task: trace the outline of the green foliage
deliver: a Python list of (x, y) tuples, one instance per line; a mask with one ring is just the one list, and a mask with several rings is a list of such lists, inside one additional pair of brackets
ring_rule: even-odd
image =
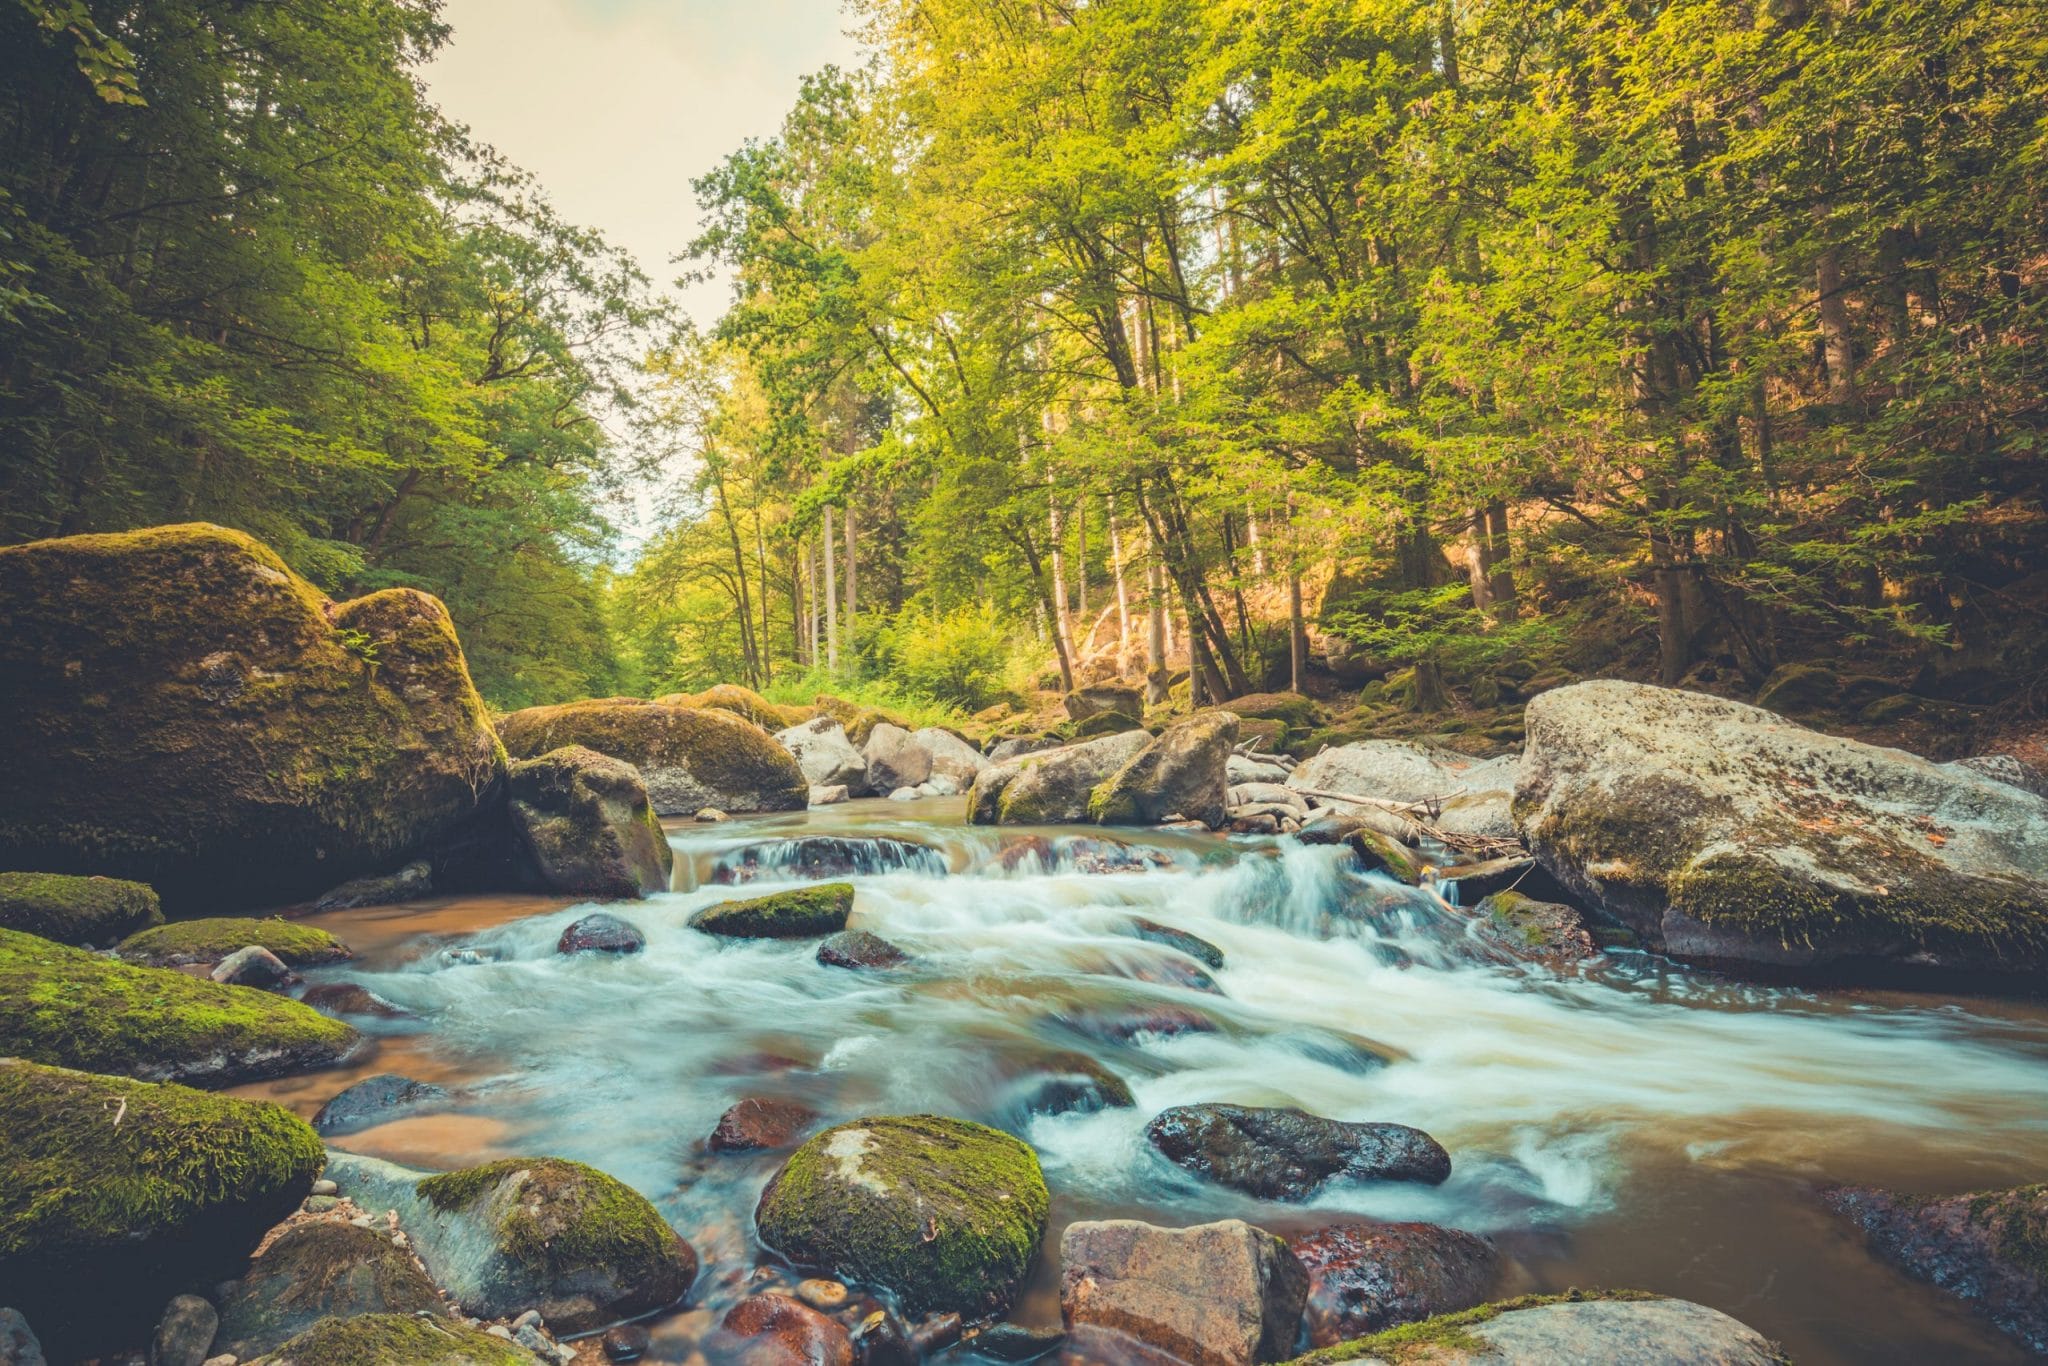
[(987, 605), (965, 604), (948, 613), (908, 610), (880, 633), (875, 655), (880, 671), (907, 691), (968, 712), (978, 711), (1021, 690), (1021, 685), (1044, 664), (1044, 649), (1022, 638)]

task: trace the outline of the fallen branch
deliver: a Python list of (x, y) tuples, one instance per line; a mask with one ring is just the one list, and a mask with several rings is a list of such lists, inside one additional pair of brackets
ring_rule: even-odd
[(1462, 794), (1464, 789), (1457, 789), (1449, 793), (1410, 802), (1398, 802), (1387, 799), (1308, 788), (1293, 788), (1300, 794), (1329, 802), (1369, 806), (1404, 815), (1421, 811), (1433, 819), (1441, 814), (1442, 804), (1451, 798)]

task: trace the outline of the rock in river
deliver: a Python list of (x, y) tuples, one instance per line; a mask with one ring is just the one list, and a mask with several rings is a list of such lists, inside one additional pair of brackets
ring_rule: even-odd
[(1101, 824), (1154, 824), (1170, 816), (1199, 821), (1213, 829), (1223, 824), (1228, 800), (1227, 762), (1238, 735), (1238, 718), (1230, 712), (1209, 712), (1175, 722), (1093, 789), (1087, 807), (1090, 818)]
[(378, 1074), (351, 1085), (328, 1100), (316, 1114), (312, 1122), (316, 1130), (324, 1135), (346, 1134), (385, 1123), (405, 1115), (422, 1113), (444, 1106), (450, 1099), (449, 1092), (441, 1086), (392, 1074)]
[(353, 877), (397, 867), (474, 817), (503, 774), (503, 754), (469, 674), (446, 609), (414, 589), (391, 589), (336, 605), (246, 534), (199, 523), (0, 547), (0, 729), (9, 736), (8, 762), (0, 767), (0, 867), (109, 875), (149, 883), (169, 914), (293, 903)]
[(164, 923), (156, 894), (146, 885), (110, 878), (14, 872), (0, 874), (0, 927), (76, 946), (90, 947), (111, 946), (131, 934)]
[(864, 747), (868, 783), (874, 792), (887, 793), (903, 787), (915, 788), (932, 775), (932, 758), (930, 752), (917, 742), (912, 733), (900, 727), (884, 722), (874, 727)]
[(499, 730), (509, 753), (518, 758), (532, 758), (564, 745), (581, 745), (636, 767), (658, 815), (692, 814), (708, 805), (729, 812), (792, 811), (806, 808), (810, 786), (796, 759), (764, 730), (730, 711), (671, 706), (631, 699), (613, 698), (523, 709), (502, 719)]
[(1195, 1174), (1264, 1199), (1293, 1200), (1306, 1199), (1330, 1179), (1395, 1180), (1439, 1184), (1450, 1176), (1451, 1160), (1441, 1145), (1423, 1131), (1399, 1124), (1343, 1122), (1289, 1108), (1263, 1108), (1221, 1104), (1174, 1107), (1155, 1117), (1147, 1126), (1147, 1138), (1166, 1158)]
[(9, 1299), (36, 1308), (38, 1329), (54, 1359), (65, 1361), (144, 1338), (171, 1293), (230, 1272), (268, 1230), (304, 1200), (322, 1166), (323, 1147), (311, 1128), (280, 1106), (0, 1059), (0, 1236), (0, 1281)]
[(579, 919), (564, 930), (557, 943), (557, 952), (566, 955), (589, 953), (630, 954), (642, 952), (646, 944), (645, 935), (635, 926), (609, 913), (599, 912)]
[(1752, 1328), (1725, 1314), (1694, 1302), (1619, 1292), (1583, 1296), (1576, 1291), (1564, 1296), (1502, 1302), (1405, 1326), (1344, 1344), (1340, 1359), (1370, 1366), (1417, 1362), (1440, 1366), (1560, 1366), (1566, 1363), (1639, 1366), (1787, 1366), (1788, 1359)]
[(511, 762), (508, 769), (509, 814), (514, 833), (545, 888), (562, 894), (611, 899), (631, 899), (668, 890), (674, 857), (638, 772), (629, 764), (581, 746), (568, 745), (529, 760)]
[(1322, 1347), (1405, 1323), (1469, 1308), (1485, 1301), (1499, 1274), (1501, 1258), (1490, 1242), (1470, 1233), (1428, 1223), (1343, 1223), (1289, 1239), (1289, 1245), (1307, 1271), (1309, 1280), (1306, 1320), (1310, 1346)]
[(219, 1350), (246, 1360), (275, 1349), (327, 1317), (386, 1313), (446, 1316), (439, 1292), (406, 1251), (394, 1245), (388, 1234), (334, 1219), (296, 1224), (271, 1243), (241, 1278), (220, 1287)]
[(1236, 1220), (1180, 1229), (1161, 1228), (1130, 1219), (1069, 1224), (1061, 1240), (1061, 1310), (1075, 1346), (1092, 1331), (1119, 1334), (1191, 1366), (1252, 1366), (1287, 1356), (1294, 1345), (1307, 1289), (1307, 1273), (1281, 1238)]
[(1131, 730), (1045, 751), (1031, 753), (990, 765), (978, 774), (969, 793), (969, 819), (975, 824), (1073, 824), (1089, 820), (1089, 799), (1094, 789), (1149, 745), (1153, 737), (1141, 730)]
[(914, 1314), (954, 1311), (970, 1319), (998, 1314), (1010, 1305), (1038, 1253), (1050, 1197), (1032, 1148), (1005, 1133), (963, 1121), (926, 1115), (861, 1119), (825, 1130), (799, 1148), (765, 1189), (755, 1213), (761, 1241), (793, 1263), (888, 1289)]
[(2048, 1356), (2048, 1183), (2018, 1188), (1936, 1198), (1915, 1197), (1867, 1187), (1838, 1187), (1825, 1194), (1826, 1203), (1861, 1230), (1870, 1249), (1881, 1258), (1961, 1299), (2035, 1354)]
[(775, 739), (793, 754), (812, 788), (843, 786), (849, 795), (865, 793), (868, 789), (868, 761), (852, 743), (841, 724), (831, 716), (820, 716), (776, 733)]
[(737, 1102), (723, 1113), (707, 1141), (706, 1147), (712, 1152), (744, 1152), (782, 1149), (793, 1145), (801, 1133), (817, 1121), (818, 1115), (806, 1105), (787, 1099), (748, 1097)]
[(821, 944), (816, 955), (820, 965), (851, 969), (887, 969), (900, 966), (911, 961), (909, 955), (892, 943), (866, 930), (846, 930), (833, 935)]
[(210, 918), (180, 921), (139, 932), (122, 941), (116, 952), (125, 961), (159, 967), (219, 963), (245, 947), (256, 946), (267, 950), (291, 968), (313, 967), (344, 960), (352, 956), (347, 946), (322, 929), (271, 916), (267, 918)]
[(2048, 800), (1980, 774), (1805, 729), (1757, 708), (1693, 693), (1614, 681), (1576, 684), (1541, 694), (1527, 708), (1528, 743), (1514, 802), (1516, 824), (1533, 853), (1578, 899), (1631, 927), (1648, 947), (1688, 959), (1780, 969), (1862, 968), (1876, 963), (2022, 973), (2048, 966)]
[(211, 1348), (217, 1334), (219, 1321), (217, 1311), (208, 1300), (194, 1294), (183, 1294), (172, 1298), (158, 1322), (150, 1344), (149, 1366), (202, 1366), (211, 1355)]
[(713, 1359), (744, 1362), (746, 1366), (852, 1366), (854, 1354), (848, 1331), (840, 1322), (786, 1295), (770, 1293), (750, 1296), (733, 1305), (707, 1344)]
[(755, 898), (721, 902), (696, 912), (688, 922), (693, 928), (715, 935), (746, 938), (812, 938), (834, 934), (844, 929), (855, 899), (855, 890), (851, 883), (832, 883), (803, 887)]

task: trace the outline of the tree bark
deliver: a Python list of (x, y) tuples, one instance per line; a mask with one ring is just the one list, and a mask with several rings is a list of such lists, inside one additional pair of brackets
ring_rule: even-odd
[(839, 645), (835, 550), (831, 507), (827, 504), (823, 510), (823, 532), (822, 556), (824, 567), (824, 581), (826, 655), (828, 671), (836, 676), (839, 669)]
[(1487, 536), (1489, 543), (1489, 559), (1492, 567), (1490, 584), (1496, 612), (1505, 620), (1515, 620), (1520, 612), (1511, 559), (1512, 550), (1509, 535), (1508, 511), (1504, 501), (1494, 500), (1487, 508)]
[(1820, 253), (1816, 268), (1819, 319), (1822, 333), (1829, 401), (1836, 406), (1849, 406), (1856, 403), (1855, 352), (1839, 256), (1832, 246)]
[(1114, 578), (1119, 625), (1119, 671), (1127, 667), (1130, 638), (1130, 624), (1129, 603), (1120, 534), (1115, 515), (1113, 499), (1106, 502), (1107, 521), (1111, 542), (1111, 561)]
[(845, 626), (848, 666), (850, 671), (857, 675), (859, 670), (857, 618), (858, 601), (857, 592), (857, 529), (853, 503), (850, 499), (844, 510), (844, 535), (846, 552), (845, 591)]

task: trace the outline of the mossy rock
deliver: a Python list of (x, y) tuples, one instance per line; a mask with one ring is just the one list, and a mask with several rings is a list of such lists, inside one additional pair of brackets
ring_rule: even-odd
[(1304, 735), (1322, 723), (1321, 711), (1316, 703), (1302, 694), (1291, 692), (1274, 692), (1244, 695), (1222, 703), (1220, 709), (1229, 711), (1243, 720), (1273, 720), (1282, 722), (1291, 734), (1298, 736)]
[(1148, 729), (1140, 719), (1119, 711), (1104, 711), (1092, 714), (1078, 720), (1070, 720), (1055, 727), (1052, 733), (1069, 742), (1079, 741), (1127, 732)]
[(971, 1321), (999, 1315), (1010, 1305), (1036, 1258), (1046, 1225), (1049, 1196), (1035, 1152), (1020, 1140), (990, 1128), (954, 1119), (921, 1115), (864, 1119), (825, 1130), (799, 1148), (765, 1189), (755, 1214), (763, 1243), (792, 1262), (894, 1292), (911, 1314), (956, 1312)]
[(254, 945), (267, 949), (290, 967), (298, 968), (328, 964), (352, 957), (349, 947), (322, 929), (279, 918), (220, 918), (180, 921), (143, 931), (124, 940), (115, 951), (122, 960), (157, 967), (218, 963), (240, 949)]
[(777, 732), (803, 723), (817, 714), (817, 708), (772, 703), (751, 689), (736, 684), (718, 684), (697, 693), (675, 693), (656, 698), (657, 702), (666, 705), (730, 711), (771, 732)]
[(0, 927), (78, 946), (108, 946), (133, 933), (164, 922), (156, 893), (146, 885), (112, 878), (17, 872), (0, 874)]
[(1422, 863), (1406, 845), (1375, 829), (1360, 826), (1346, 834), (1343, 842), (1352, 850), (1364, 872), (1379, 872), (1411, 886), (1419, 885), (1422, 879)]
[(512, 761), (508, 773), (509, 812), (512, 825), (545, 888), (559, 893), (613, 899), (631, 899), (668, 890), (674, 857), (638, 772), (631, 765), (580, 746), (566, 746), (531, 760)]
[(888, 724), (907, 730), (916, 729), (909, 719), (886, 709), (862, 705), (828, 694), (820, 694), (814, 700), (815, 711), (839, 721), (854, 746), (864, 747), (877, 725)]
[(275, 1353), (249, 1362), (247, 1366), (534, 1366), (535, 1358), (512, 1342), (458, 1322), (400, 1314), (374, 1314), (325, 1320), (279, 1347)]
[(1834, 670), (1811, 664), (1789, 664), (1780, 667), (1771, 674), (1758, 693), (1757, 705), (1765, 710), (1788, 716), (1803, 716), (1832, 709), (1841, 693), (1841, 678)]
[(246, 1360), (275, 1349), (329, 1317), (384, 1313), (446, 1315), (440, 1294), (408, 1252), (394, 1245), (388, 1233), (335, 1219), (296, 1224), (276, 1239), (238, 1280), (223, 1285), (217, 1297), (221, 1316), (212, 1354), (228, 1353)]
[(1208, 711), (1175, 723), (1091, 790), (1087, 807), (1088, 817), (1100, 824), (1155, 824), (1171, 815), (1202, 822), (1214, 829), (1224, 823), (1228, 798), (1227, 762), (1238, 737), (1238, 718), (1231, 712)]
[(306, 1195), (325, 1158), (320, 1141), (305, 1122), (279, 1106), (0, 1058), (0, 1281), (7, 1298), (37, 1310), (36, 1326), (54, 1360), (66, 1360), (140, 1340), (172, 1294), (204, 1286), (237, 1268), (270, 1226), (287, 1216)]
[(1341, 1362), (1377, 1363), (1381, 1366), (1472, 1366), (1498, 1362), (1626, 1361), (1645, 1366), (1680, 1366), (1685, 1363), (1713, 1362), (1718, 1366), (1790, 1366), (1790, 1360), (1775, 1345), (1738, 1320), (1706, 1306), (1634, 1290), (1573, 1290), (1560, 1294), (1527, 1295), (1410, 1323), (1307, 1353), (1285, 1366), (1327, 1366)]
[(812, 885), (756, 898), (725, 901), (696, 912), (688, 923), (694, 928), (715, 935), (746, 938), (810, 938), (827, 936), (844, 930), (856, 896), (853, 884), (842, 882)]
[(499, 731), (511, 756), (528, 760), (564, 746), (580, 745), (637, 767), (657, 814), (691, 814), (710, 806), (730, 813), (801, 810), (808, 806), (809, 784), (794, 756), (759, 726), (728, 710), (671, 706), (632, 699), (616, 698), (530, 708), (502, 718)]
[(212, 525), (190, 524), (0, 547), (0, 719), (11, 748), (0, 782), (0, 867), (102, 874), (151, 884), (169, 914), (283, 904), (311, 897), (344, 880), (397, 866), (473, 818), (501, 780), (504, 759), (445, 609), (435, 598), (402, 588), (335, 605), (252, 537)]
[(1095, 788), (1148, 746), (1153, 739), (1147, 731), (1127, 731), (1050, 750), (1030, 753), (983, 769), (970, 790), (969, 819), (972, 823), (1031, 824), (1071, 824), (1089, 820), (1089, 804)]
[(348, 1055), (360, 1041), (355, 1030), (294, 1001), (249, 988), (220, 985), (168, 969), (130, 965), (19, 932), (0, 930), (0, 1056), (145, 1079), (227, 1085), (330, 1065)]

